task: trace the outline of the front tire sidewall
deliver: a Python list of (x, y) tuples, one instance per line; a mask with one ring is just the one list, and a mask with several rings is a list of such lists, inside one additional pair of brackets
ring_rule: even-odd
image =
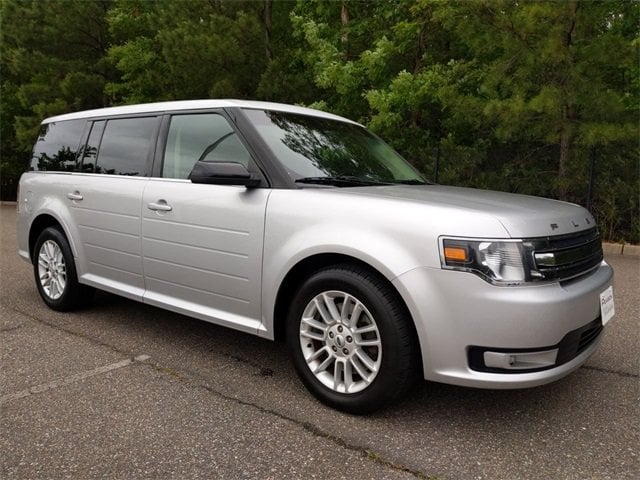
[[(399, 323), (407, 320), (400, 315), (401, 309), (390, 297), (388, 289), (381, 289), (379, 284), (371, 281), (369, 277), (348, 269), (328, 269), (314, 274), (301, 287), (292, 304), (287, 321), (287, 343), (296, 371), (307, 388), (324, 403), (334, 408), (356, 414), (368, 413), (380, 408), (395, 397), (401, 380), (408, 377), (410, 366), (407, 361), (409, 357), (406, 353), (407, 345), (402, 340), (398, 327)], [(309, 302), (318, 294), (330, 290), (343, 291), (355, 297), (367, 307), (377, 325), (382, 346), (382, 359), (380, 368), (374, 380), (362, 391), (350, 394), (340, 393), (330, 389), (321, 383), (310, 370), (305, 360), (300, 343), (300, 323), (303, 312)]]

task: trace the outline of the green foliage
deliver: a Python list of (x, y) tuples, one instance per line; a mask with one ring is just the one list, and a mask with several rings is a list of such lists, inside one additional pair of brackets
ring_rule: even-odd
[(0, 0), (0, 38), (1, 168), (4, 176), (22, 172), (41, 119), (54, 114), (117, 104), (213, 97), (253, 98), (309, 105), (357, 119), (381, 135), (425, 174), (441, 182), (549, 196), (586, 204), (591, 161), (595, 158), (592, 206), (606, 238), (640, 243), (638, 123), (640, 100), (640, 2), (620, 0), (596, 1), (427, 0), (363, 1), (85, 0)]
[[(325, 109), (358, 117), (385, 138), (428, 176), (437, 176), (443, 182), (553, 197), (586, 204), (591, 154), (596, 154), (596, 187), (593, 196), (593, 210), (601, 220), (605, 237), (639, 241), (638, 223), (638, 123), (639, 103), (638, 36), (639, 2), (568, 2), (456, 1), (419, 0), (414, 2), (360, 4), (344, 3), (351, 12), (347, 25), (340, 16), (340, 5), (332, 2), (300, 2), (293, 16), (294, 26), (310, 47), (304, 56), (318, 87), (322, 88)], [(344, 55), (346, 34), (350, 40), (353, 31), (361, 32)]]

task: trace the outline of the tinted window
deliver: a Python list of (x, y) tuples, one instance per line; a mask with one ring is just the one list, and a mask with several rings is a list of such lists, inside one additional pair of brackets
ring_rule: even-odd
[(210, 162), (236, 162), (248, 167), (250, 159), (250, 155), (237, 136), (225, 118), (217, 114), (197, 114), (193, 115), (177, 115), (172, 117), (165, 152), (163, 166), (163, 177), (187, 179), (195, 163), (199, 160)]
[(86, 120), (69, 120), (71, 121), (54, 122), (42, 125), (38, 138), (34, 147), (31, 164), (31, 170), (72, 171), (75, 169), (75, 163), (78, 150)]
[(86, 145), (83, 151), (81, 170), (83, 172), (95, 172), (96, 160), (101, 138), (105, 127), (105, 121), (95, 121), (92, 126), (90, 134)]
[(146, 117), (142, 118), (116, 119), (107, 121), (97, 157), (96, 173), (139, 176), (145, 175), (147, 157), (151, 146), (153, 136), (157, 123), (157, 117)]

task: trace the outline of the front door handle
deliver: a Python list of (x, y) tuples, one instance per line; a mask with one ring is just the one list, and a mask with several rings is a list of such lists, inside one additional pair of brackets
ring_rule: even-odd
[(148, 203), (147, 207), (151, 210), (156, 211), (169, 211), (173, 210), (171, 206), (167, 204), (165, 200), (158, 200), (158, 202), (156, 202)]
[(78, 201), (79, 201), (83, 200), (83, 196), (76, 190), (76, 191), (68, 193), (67, 194), (67, 198), (71, 200)]

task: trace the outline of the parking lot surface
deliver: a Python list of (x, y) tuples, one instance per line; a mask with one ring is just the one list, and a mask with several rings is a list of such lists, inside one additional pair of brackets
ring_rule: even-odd
[(517, 391), (479, 390), (422, 382), (407, 399), (377, 414), (361, 417), (339, 413), (316, 402), (299, 382), (287, 358), (285, 346), (100, 292), (91, 307), (75, 313), (60, 313), (47, 309), (36, 292), (30, 265), (18, 258), (15, 234), (15, 206), (1, 206), (0, 219), (0, 478), (351, 478), (513, 479), (517, 478), (634, 479), (640, 477), (640, 378), (640, 263), (637, 257), (607, 256), (616, 273), (614, 288), (617, 314), (608, 326), (598, 352), (579, 370), (552, 385)]

